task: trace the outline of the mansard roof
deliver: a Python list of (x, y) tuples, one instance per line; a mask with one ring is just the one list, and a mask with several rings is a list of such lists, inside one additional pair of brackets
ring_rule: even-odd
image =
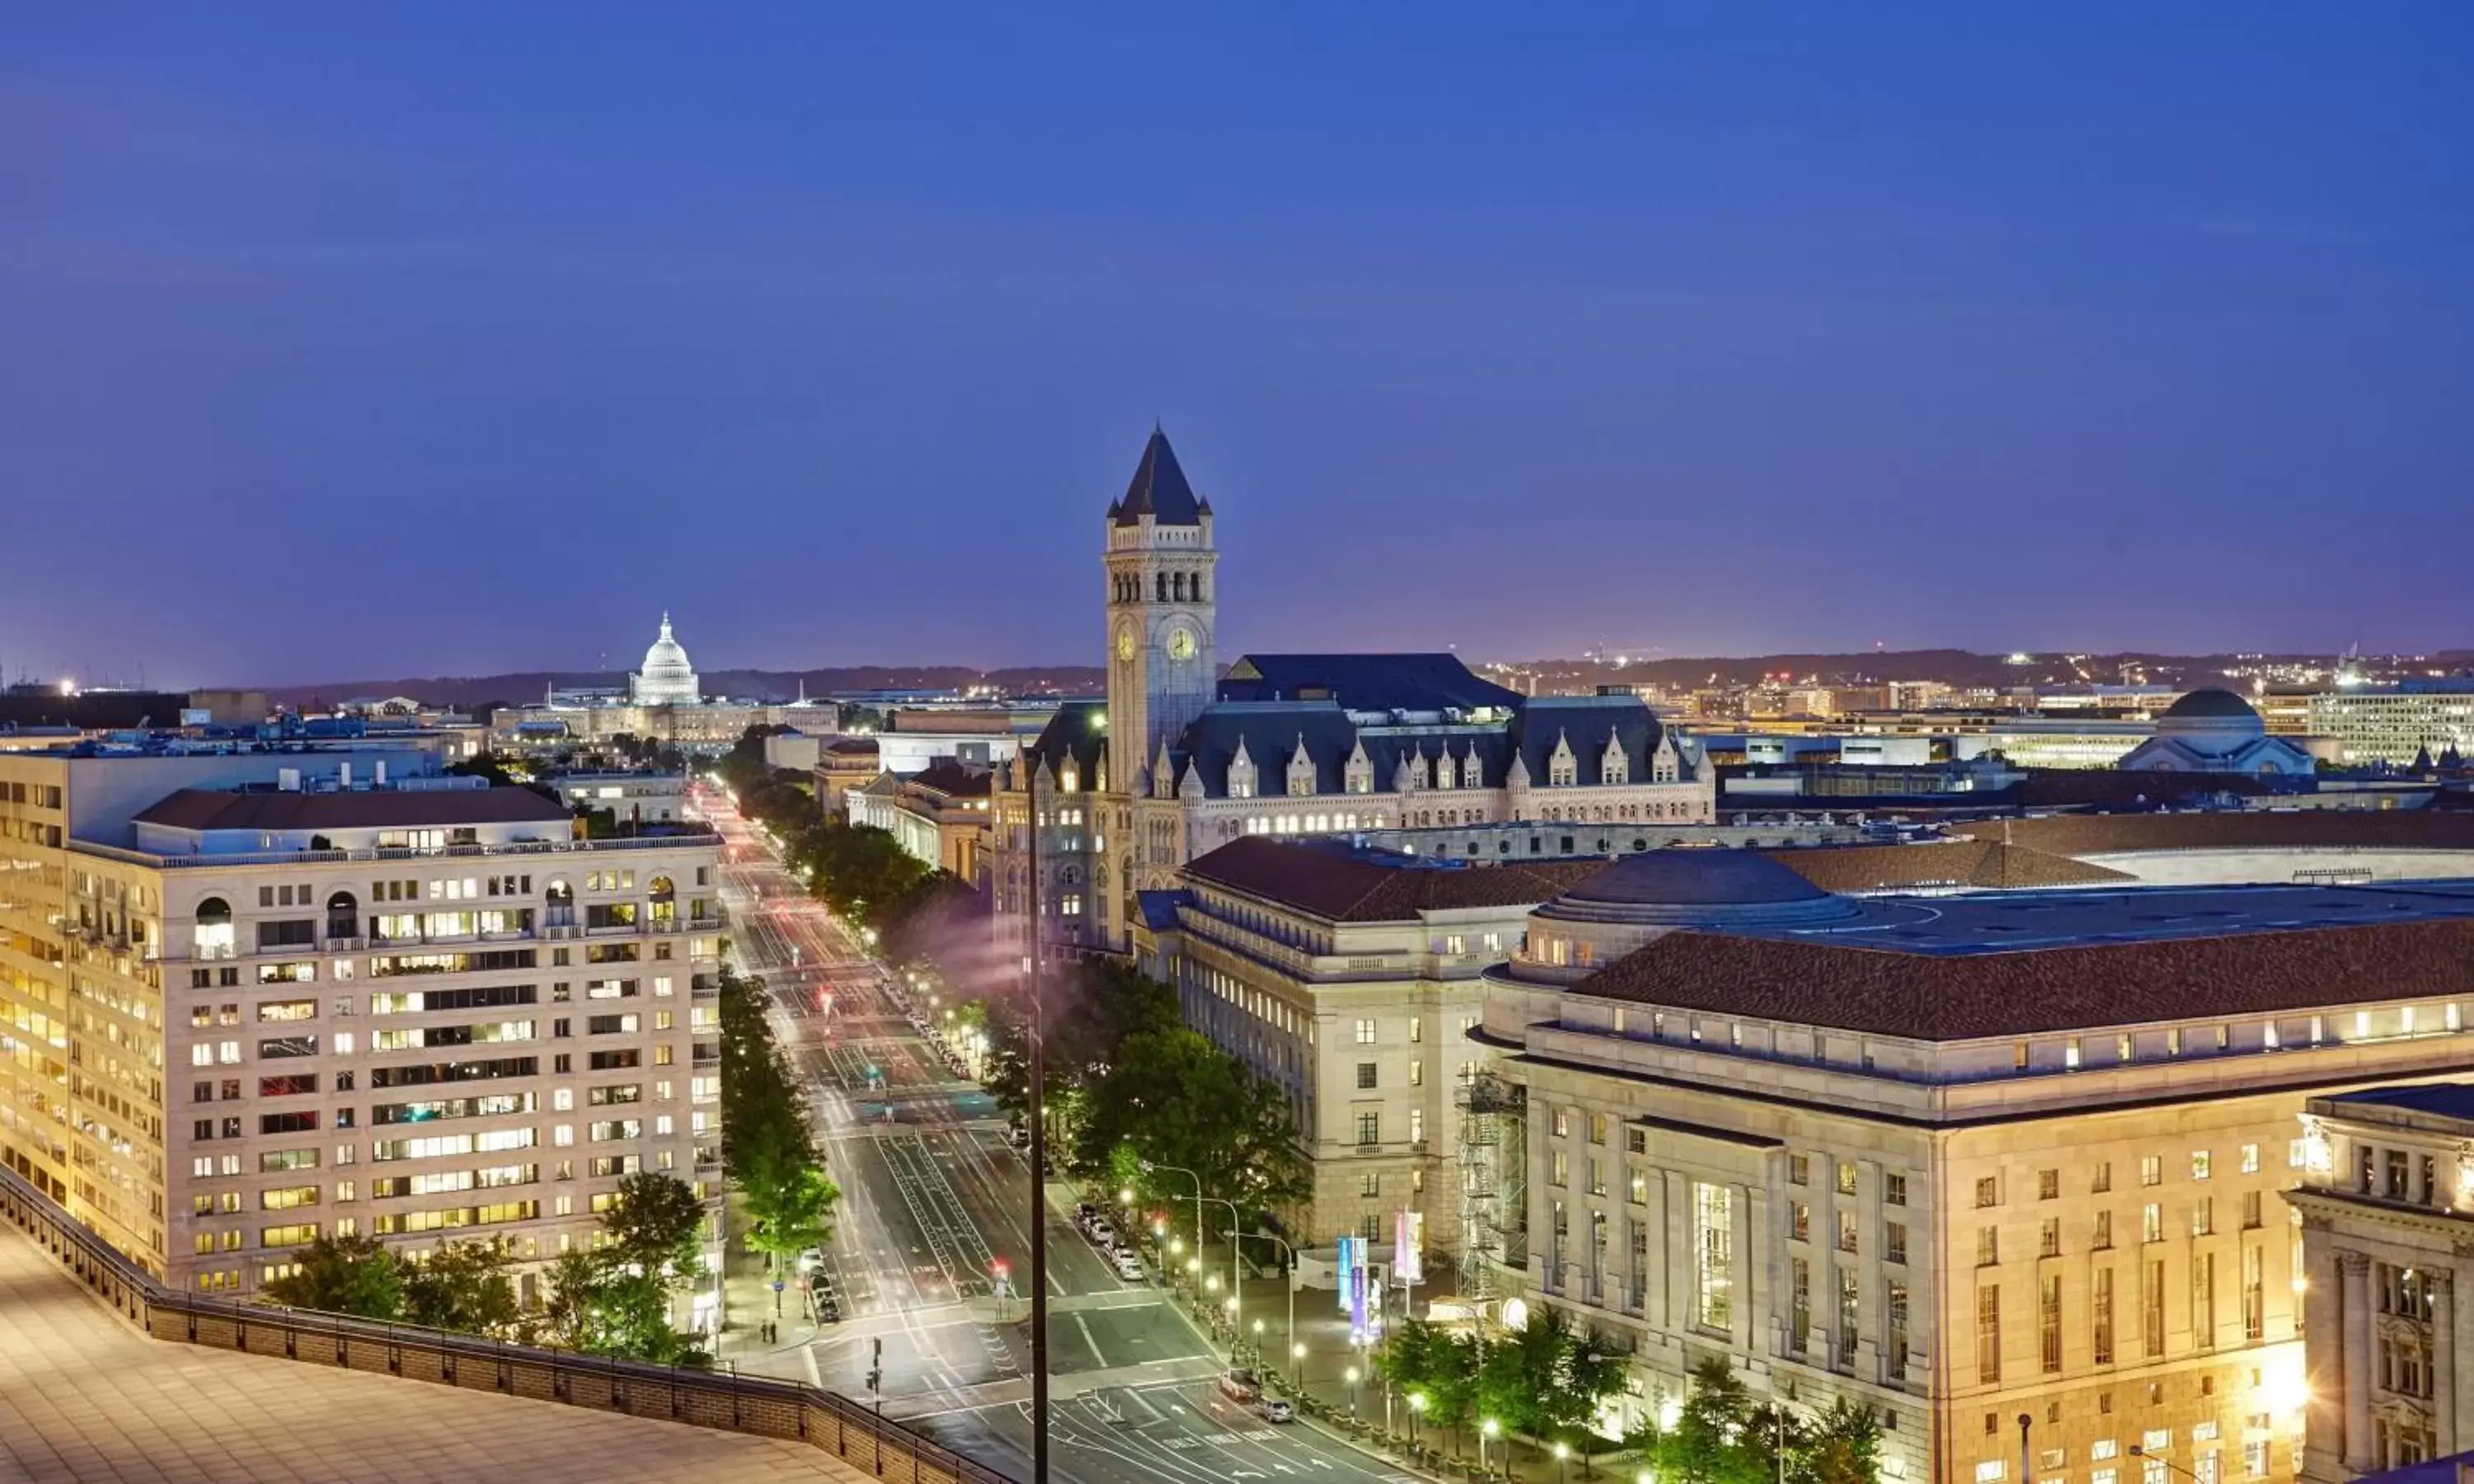
[[(1536, 697), (1524, 703), (1510, 725), (1514, 743), (1535, 784), (1548, 778), (1548, 761), (1562, 737), (1584, 771), (1583, 781), (1595, 782), (1594, 767), (1606, 752), (1610, 736), (1615, 738), (1628, 759), (1631, 782), (1645, 782), (1651, 778), (1651, 760), (1662, 734), (1662, 727), (1647, 706), (1634, 697)], [(1689, 775), (1688, 759), (1679, 754), (1679, 773)]]
[(1235, 661), (1219, 682), (1219, 698), (1227, 702), (1332, 701), (1348, 709), (1429, 711), (1517, 706), (1523, 699), (1516, 692), (1478, 678), (1454, 655), (1447, 653), (1405, 654), (1326, 654), (1246, 655)]
[(1193, 491), (1162, 430), (1156, 426), (1148, 441), (1126, 495), (1110, 507), (1110, 516), (1118, 526), (1136, 526), (1143, 515), (1151, 515), (1158, 526), (1199, 526), (1204, 507)]
[(1025, 787), (1044, 761), (1054, 777), (1060, 777), (1069, 758), (1076, 766), (1081, 790), (1093, 790), (1106, 746), (1106, 706), (1101, 701), (1075, 701), (1062, 704), (1034, 740), (1025, 749), (1013, 786)]

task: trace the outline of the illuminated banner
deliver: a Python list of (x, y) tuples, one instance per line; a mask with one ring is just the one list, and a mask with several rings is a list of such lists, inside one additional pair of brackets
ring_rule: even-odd
[(1368, 1335), (1368, 1280), (1369, 1243), (1361, 1238), (1352, 1240), (1350, 1250), (1351, 1263), (1344, 1277), (1352, 1339), (1362, 1343)]
[(1351, 1313), (1350, 1285), (1350, 1274), (1357, 1265), (1353, 1258), (1357, 1239), (1351, 1236), (1342, 1236), (1337, 1239), (1336, 1270), (1337, 1274), (1336, 1290), (1337, 1305), (1340, 1312), (1346, 1315)]
[(1403, 1209), (1395, 1212), (1395, 1233), (1394, 1271), (1397, 1281), (1406, 1286), (1423, 1282), (1421, 1259), (1423, 1212)]

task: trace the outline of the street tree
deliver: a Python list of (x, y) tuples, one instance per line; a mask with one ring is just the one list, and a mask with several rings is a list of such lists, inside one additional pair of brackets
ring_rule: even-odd
[(265, 1297), (286, 1305), (380, 1320), (397, 1320), (403, 1316), (405, 1298), (403, 1275), (396, 1256), (375, 1237), (322, 1235), (290, 1255), (292, 1271), (264, 1285)]
[(623, 1178), (602, 1221), (608, 1252), (667, 1288), (683, 1285), (701, 1267), (700, 1239), (707, 1214), (692, 1186), (673, 1176), (657, 1172), (643, 1172)]
[(512, 1273), (515, 1255), (503, 1237), (445, 1243), (407, 1266), (403, 1278), (404, 1318), (413, 1324), (504, 1338), (516, 1335), (522, 1316)]

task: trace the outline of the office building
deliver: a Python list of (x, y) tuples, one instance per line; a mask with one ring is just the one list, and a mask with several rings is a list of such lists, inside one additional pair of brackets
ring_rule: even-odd
[(716, 1179), (718, 1102), (713, 972), (720, 940), (712, 835), (579, 841), (567, 808), (531, 791), (386, 772), (401, 756), (296, 752), (0, 759), (0, 1157), (150, 1271), (182, 1286), (246, 1294), (281, 1270), (293, 1249), (321, 1233), (379, 1235), (418, 1246), (452, 1236), (507, 1235), (521, 1258), (544, 1259), (587, 1234), (622, 1176), (643, 1169)]
[(2314, 1095), (2447, 1076), (2466, 1065), (2464, 956), (2474, 949), (2474, 891), (2463, 886), (2071, 888), (1855, 896), (1825, 891), (1790, 862), (1812, 852), (1656, 852), (1624, 858), (1533, 912), (1522, 950), (1487, 975), (1479, 1043), (1494, 1052), (1472, 1102), (1513, 1159), (1466, 1138), (1467, 1190), (1468, 1245), (1492, 1252), (1502, 1275), (1631, 1358), (1633, 1382), (1606, 1424), (1677, 1406), (1695, 1362), (1722, 1357), (1755, 1389), (1808, 1408), (1849, 1397), (1884, 1416), (1888, 1476), (2008, 1481), (2023, 1468), (2017, 1417), (2030, 1419), (2026, 1469), (2039, 1480), (2121, 1484), (2175, 1467), (2202, 1479), (2291, 1478), (2297, 1469), (2304, 1403), (2299, 1237), (2286, 1195), (2305, 1161), (2299, 1117)]
[(2320, 1484), (2419, 1464), (2474, 1447), (2474, 1389), (2462, 1367), (2474, 1357), (2474, 1084), (2454, 1082), (2380, 1088), (2311, 1098), (2303, 1119), (2305, 1158), (2300, 1185), (2288, 1198), (2300, 1218), (2305, 1265), (2304, 1319), (2311, 1399), (2303, 1478)]
[(2331, 740), (2340, 761), (2347, 765), (2381, 764), (2405, 767), (2453, 752), (2461, 757), (2474, 753), (2474, 677), (2407, 681), (2391, 686), (2341, 688), (2320, 692), (2310, 699), (2309, 730)]

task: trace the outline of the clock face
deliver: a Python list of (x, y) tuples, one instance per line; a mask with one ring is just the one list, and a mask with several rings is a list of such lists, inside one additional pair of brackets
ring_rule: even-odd
[(1172, 630), (1168, 637), (1167, 648), (1170, 658), (1180, 661), (1190, 659), (1196, 652), (1196, 640), (1192, 631), (1182, 628)]
[(1135, 637), (1130, 628), (1119, 630), (1116, 640), (1116, 652), (1119, 659), (1131, 659), (1135, 647)]

